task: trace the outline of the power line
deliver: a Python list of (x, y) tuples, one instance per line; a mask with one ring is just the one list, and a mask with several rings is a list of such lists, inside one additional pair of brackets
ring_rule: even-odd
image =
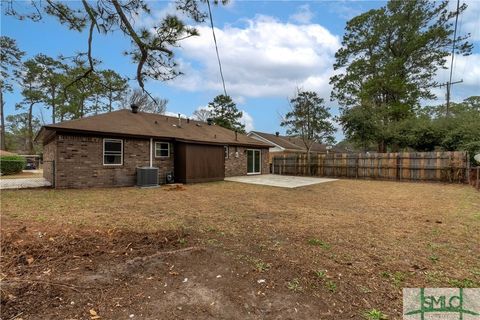
[[(452, 83), (453, 69), (453, 68), (455, 52), (456, 36), (457, 32), (457, 28), (459, 13), (460, 0), (457, 0), (456, 16), (455, 21), (454, 34), (452, 47), (451, 62), (449, 80), (446, 85), (447, 92), (446, 95), (446, 116), (450, 115), (449, 114), (449, 110), (451, 93), (451, 85), (455, 83)], [(455, 82), (456, 83), (464, 82), (462, 81), (464, 80)]]
[(224, 77), (223, 74), (221, 61), (220, 59), (218, 47), (215, 33), (214, 28), (213, 19), (209, 0), (207, 0), (207, 2), (209, 13), (211, 27), (214, 41), (216, 52), (219, 68), (225, 96), (227, 96), (227, 94)]

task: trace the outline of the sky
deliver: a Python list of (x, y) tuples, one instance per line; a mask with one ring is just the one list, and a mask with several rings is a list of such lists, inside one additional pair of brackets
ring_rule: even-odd
[[(284, 128), (280, 127), (281, 118), (289, 109), (288, 99), (294, 95), (297, 88), (316, 91), (324, 99), (334, 115), (339, 114), (338, 105), (330, 100), (329, 78), (333, 73), (334, 53), (340, 48), (346, 22), (360, 13), (383, 6), (385, 1), (250, 1), (230, 0), (229, 4), (212, 7), (216, 34), (227, 90), (244, 114), (242, 121), (246, 124), (246, 129), (273, 133), (277, 131), (284, 133)], [(197, 109), (204, 107), (217, 95), (223, 92), (210, 25), (205, 23), (196, 26), (201, 36), (182, 40), (180, 48), (175, 50), (178, 68), (184, 74), (168, 82), (148, 80), (146, 88), (155, 95), (169, 100), (167, 107), (168, 113), (189, 116)], [(46, 17), (40, 22), (20, 21), (4, 14), (2, 9), (0, 34), (15, 38), (21, 50), (27, 51), (27, 58), (42, 53), (55, 57), (59, 55), (70, 56), (86, 50), (87, 34), (68, 30), (53, 19)], [(468, 0), (469, 7), (459, 18), (459, 34), (470, 32), (474, 48), (472, 56), (455, 58), (453, 80), (463, 80), (462, 84), (454, 85), (451, 98), (456, 102), (480, 93), (480, 0)], [(125, 76), (134, 78), (136, 65), (121, 53), (130, 48), (130, 41), (119, 33), (105, 35), (95, 34), (93, 42), (93, 56), (102, 61), (101, 68), (110, 68)], [(168, 1), (149, 1), (152, 11), (151, 15), (137, 17), (136, 26), (150, 27), (167, 14), (175, 11), (175, 3)], [(18, 113), (14, 106), (21, 98), (17, 88), (16, 92), (5, 96), (5, 115)], [(34, 113), (46, 123), (51, 122), (47, 111), (37, 108)], [(432, 103), (445, 103), (445, 91), (439, 88), (434, 90), (439, 99)], [(449, 70), (443, 70), (435, 77), (440, 83), (448, 80)], [(336, 135), (337, 141), (343, 138), (340, 126)], [(137, 81), (131, 81), (130, 86), (135, 87)]]

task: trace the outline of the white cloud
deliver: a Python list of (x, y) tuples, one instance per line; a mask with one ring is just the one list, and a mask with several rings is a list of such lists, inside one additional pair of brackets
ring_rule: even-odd
[(304, 5), (299, 6), (297, 12), (293, 14), (289, 17), (289, 19), (295, 22), (302, 24), (309, 24), (314, 16), (314, 13), (310, 10), (310, 6), (307, 4)]
[[(480, 41), (480, 1), (476, 0), (467, 0), (463, 1), (468, 5), (467, 9), (459, 16), (458, 27), (459, 34), (463, 35), (470, 32), (471, 36), (470, 41)], [(455, 11), (456, 9), (456, 1), (450, 1), (449, 6), (450, 10)]]
[[(331, 75), (335, 52), (340, 46), (339, 39), (322, 26), (317, 24), (298, 25), (290, 23), (282, 23), (272, 17), (264, 16), (257, 16), (253, 19), (246, 21), (246, 28), (226, 26), (222, 29), (215, 28), (228, 93), (233, 96), (250, 97), (286, 97), (292, 94), (296, 87), (320, 92), (325, 98), (329, 97), (330, 87), (328, 83)], [(219, 93), (223, 92), (210, 28), (206, 26), (198, 26), (200, 36), (187, 39), (182, 44), (180, 50), (179, 68), (186, 74), (170, 82), (170, 85), (189, 91), (198, 91), (211, 90)]]
[(246, 110), (241, 110), (243, 114), (241, 119), (240, 122), (245, 125), (245, 130), (248, 132), (254, 129), (254, 124), (252, 116), (245, 111)]
[[(456, 55), (454, 62), (454, 69), (452, 77), (452, 82), (463, 80), (463, 82), (452, 86), (451, 92), (452, 94), (451, 99), (454, 101), (460, 101), (470, 96), (478, 95), (480, 90), (480, 54), (476, 53), (469, 56), (464, 56)], [(444, 83), (449, 81), (450, 65), (451, 57), (447, 57), (447, 63), (448, 69), (442, 69), (438, 71), (435, 80), (440, 83)], [(437, 95), (437, 103), (443, 103), (445, 100), (445, 87), (441, 88), (436, 88), (432, 91)]]

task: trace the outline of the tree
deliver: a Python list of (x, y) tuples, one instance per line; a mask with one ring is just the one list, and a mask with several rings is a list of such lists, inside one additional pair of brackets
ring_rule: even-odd
[[(28, 111), (23, 113), (13, 115), (6, 116), (7, 123), (6, 130), (6, 142), (9, 150), (24, 152), (31, 154), (33, 152), (29, 150), (30, 146), (30, 130), (29, 125), (31, 122), (31, 127), (34, 134), (37, 134), (41, 127), (40, 121), (34, 117), (31, 120)], [(34, 143), (33, 146), (34, 150), (34, 154), (41, 149), (41, 146)]]
[(115, 108), (115, 104), (120, 103), (123, 99), (125, 94), (128, 87), (127, 80), (111, 69), (110, 69), (100, 71), (100, 81), (103, 88), (103, 95), (107, 101), (106, 102), (108, 108), (108, 112), (112, 112)]
[(212, 114), (211, 111), (206, 108), (199, 108), (193, 112), (193, 118), (199, 121), (207, 122), (207, 119), (212, 118)]
[(280, 126), (287, 128), (287, 135), (292, 135), (301, 138), (307, 150), (307, 162), (310, 163), (310, 152), (314, 143), (325, 143), (334, 144), (335, 140), (333, 135), (336, 131), (331, 121), (331, 115), (328, 107), (324, 107), (324, 99), (319, 97), (316, 92), (298, 90), (296, 96), (289, 100), (291, 109), (285, 116)]
[(209, 103), (207, 108), (210, 110), (214, 122), (218, 125), (228, 129), (236, 131), (240, 133), (245, 133), (245, 125), (239, 122), (243, 115), (243, 113), (237, 109), (236, 105), (233, 101), (230, 96), (222, 95), (217, 95), (213, 101)]
[[(425, 0), (404, 0), (400, 1), (390, 1), (383, 8), (371, 10), (352, 19), (347, 24), (341, 47), (337, 52), (334, 68), (340, 72), (331, 78), (331, 84), (333, 84), (332, 99), (337, 100), (341, 107), (340, 123), (349, 129), (351, 134), (366, 140), (363, 144), (377, 143), (379, 152), (385, 152), (389, 146), (394, 149), (399, 146), (394, 139), (397, 135), (391, 130), (399, 123), (414, 116), (421, 99), (431, 99), (435, 97), (431, 90), (435, 84), (434, 77), (439, 68), (443, 68), (453, 44), (453, 27), (451, 21), (457, 13), (447, 11), (448, 1), (436, 2)], [(469, 37), (460, 35), (455, 40), (455, 49), (457, 53), (467, 55), (471, 52), (472, 46), (465, 40)], [(355, 123), (358, 119), (362, 121), (366, 119), (365, 115), (372, 115), (369, 126), (364, 123)], [(458, 15), (467, 8), (465, 4), (460, 7)], [(351, 109), (356, 109), (354, 115), (364, 114), (360, 117), (351, 115)], [(370, 129), (375, 127), (374, 136)], [(364, 127), (367, 131), (358, 133)]]
[[(67, 84), (65, 85), (63, 93), (66, 101), (59, 113), (61, 121), (63, 121), (65, 117), (71, 119), (82, 118), (91, 112), (98, 113), (105, 111), (102, 107), (99, 102), (100, 97), (103, 92), (103, 88), (100, 83), (100, 76), (95, 72), (89, 73), (87, 77), (82, 77), (87, 71), (89, 67), (87, 62), (81, 59), (74, 59), (73, 65), (66, 67), (65, 74)], [(95, 65), (97, 65), (98, 61), (95, 61)], [(73, 80), (78, 78), (78, 81)]]
[(19, 49), (15, 40), (5, 36), (0, 36), (0, 122), (0, 149), (4, 150), (6, 149), (5, 136), (5, 128), (4, 105), (3, 95), (4, 91), (12, 92), (12, 80), (11, 76), (20, 65), (24, 52)]
[[(13, 0), (4, 0), (5, 12), (22, 20), (27, 18), (37, 22), (42, 19), (44, 14), (52, 16), (71, 30), (82, 32), (87, 28), (88, 34), (87, 50), (88, 66), (84, 73), (76, 79), (86, 77), (95, 70), (92, 44), (95, 31), (100, 34), (119, 32), (123, 33), (132, 43), (132, 49), (124, 51), (137, 64), (136, 79), (140, 88), (145, 91), (144, 82), (147, 77), (157, 80), (167, 80), (175, 77), (180, 73), (176, 70), (177, 64), (174, 58), (174, 48), (178, 46), (181, 40), (198, 35), (198, 31), (184, 23), (180, 18), (174, 15), (168, 15), (160, 20), (154, 16), (147, 0), (132, 0), (126, 1), (110, 0), (92, 1), (82, 0), (80, 6), (74, 3), (52, 0), (32, 0), (30, 8)], [(190, 18), (195, 22), (203, 22), (207, 16), (199, 4), (205, 1), (197, 0), (176, 0), (176, 8), (178, 12)], [(159, 21), (150, 28), (138, 27), (131, 22), (136, 17), (147, 17), (152, 15), (152, 21)], [(217, 4), (218, 0), (213, 1)]]
[[(431, 119), (438, 132), (438, 145), (444, 150), (452, 151), (459, 150), (468, 151), (471, 157), (480, 152), (480, 116), (478, 100), (476, 96), (466, 98), (463, 102), (452, 104), (449, 116), (433, 116)], [(430, 109), (439, 110), (438, 106), (436, 107), (426, 107), (426, 109)]]
[(52, 109), (51, 110), (52, 123), (56, 122), (57, 107), (63, 105), (65, 97), (63, 93), (63, 89), (66, 81), (64, 72), (67, 66), (62, 62), (60, 58), (56, 60), (43, 54), (39, 54), (34, 57), (34, 59), (41, 71), (38, 80), (40, 83), (43, 93), (43, 104)]
[(33, 141), (34, 137), (33, 121), (33, 109), (34, 105), (41, 103), (44, 97), (39, 78), (40, 79), (42, 72), (41, 68), (34, 59), (29, 59), (23, 63), (21, 69), (16, 71), (15, 74), (22, 89), (21, 93), (24, 99), (16, 105), (17, 109), (27, 109), (27, 124), (26, 147), (26, 151), (30, 154), (35, 153)]
[(130, 106), (133, 104), (137, 105), (140, 111), (152, 113), (164, 114), (166, 111), (166, 107), (168, 103), (168, 99), (162, 99), (158, 97), (153, 97), (148, 94), (141, 89), (138, 88), (131, 90), (124, 96), (121, 108), (126, 109), (130, 109)]

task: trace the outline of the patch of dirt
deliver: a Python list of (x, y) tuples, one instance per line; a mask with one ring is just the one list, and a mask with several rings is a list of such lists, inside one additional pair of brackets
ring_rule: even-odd
[(188, 234), (183, 231), (147, 233), (143, 234), (118, 230), (84, 230), (49, 228), (34, 224), (29, 225), (4, 223), (2, 237), (2, 269), (1, 292), (2, 319), (9, 319), (16, 316), (26, 319), (101, 319), (126, 319), (130, 317), (140, 319), (217, 319), (312, 318), (318, 315), (318, 309), (311, 299), (299, 296), (290, 296), (286, 290), (273, 291), (272, 280), (257, 282), (263, 275), (254, 270), (250, 264), (243, 264), (223, 250), (202, 246), (194, 234)]

